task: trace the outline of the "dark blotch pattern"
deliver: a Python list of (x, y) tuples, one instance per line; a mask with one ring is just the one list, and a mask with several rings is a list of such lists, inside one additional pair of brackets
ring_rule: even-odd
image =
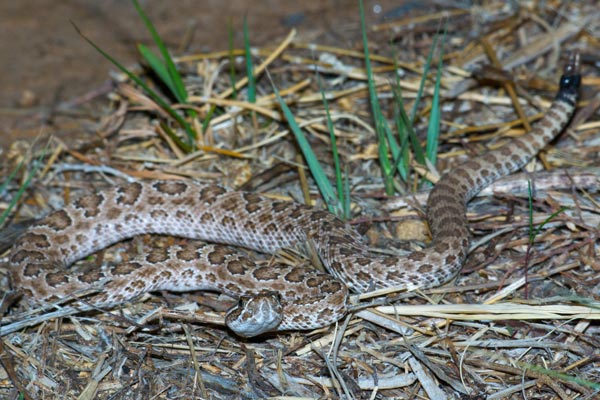
[(46, 249), (51, 246), (48, 240), (47, 235), (43, 234), (37, 234), (33, 232), (28, 232), (23, 235), (19, 240), (23, 243), (27, 243), (28, 247), (34, 247), (40, 249)]
[(233, 260), (226, 264), (227, 271), (232, 275), (244, 275), (247, 269), (247, 265), (239, 260)]
[(424, 252), (418, 251), (414, 251), (416, 252), (413, 252), (408, 256), (409, 260), (417, 262), (421, 261), (426, 258), (426, 254)]
[(155, 209), (150, 212), (151, 219), (152, 218), (156, 220), (157, 219), (164, 219), (168, 218), (169, 214), (163, 209)]
[(182, 220), (186, 221), (193, 220), (193, 218), (188, 212), (181, 210), (177, 210), (175, 214), (176, 218)]
[(65, 229), (71, 225), (73, 221), (65, 210), (60, 210), (52, 213), (42, 220), (38, 225), (42, 226), (46, 226), (57, 232)]
[(277, 232), (278, 230), (278, 228), (276, 224), (272, 222), (271, 222), (263, 228), (263, 232), (266, 234), (272, 234)]
[(100, 214), (102, 210), (102, 206), (105, 200), (105, 196), (100, 193), (84, 196), (80, 198), (73, 203), (75, 209), (83, 211), (84, 216), (88, 218), (95, 217)]
[(110, 220), (114, 220), (120, 217), (122, 213), (122, 212), (119, 208), (115, 207), (110, 207), (105, 213), (106, 219)]
[(169, 181), (165, 181), (163, 182), (157, 182), (153, 184), (153, 188), (160, 193), (165, 194), (171, 196), (176, 196), (184, 194), (187, 190), (188, 186), (185, 182)]
[(26, 260), (32, 262), (41, 262), (46, 260), (44, 253), (38, 251), (21, 249), (16, 253), (11, 256), (11, 263), (15, 264), (19, 264)]
[(291, 282), (297, 283), (303, 281), (305, 277), (305, 270), (301, 268), (293, 268), (292, 270), (285, 275), (285, 279)]
[(38, 264), (31, 263), (27, 264), (23, 270), (23, 275), (27, 277), (33, 277), (31, 278), (37, 277), (41, 274), (42, 270), (41, 266)]
[(219, 186), (206, 186), (201, 189), (199, 195), (199, 200), (200, 204), (210, 205), (214, 203), (220, 196), (227, 192), (225, 189)]
[(176, 257), (181, 260), (186, 261), (193, 261), (197, 259), (198, 257), (198, 248), (188, 245), (183, 247), (176, 252)]
[(221, 220), (223, 226), (227, 226), (231, 227), (236, 225), (236, 223), (235, 219), (229, 216), (226, 216), (222, 218), (222, 222)]
[(103, 279), (107, 277), (106, 276), (101, 270), (94, 268), (87, 270), (85, 273), (79, 274), (78, 279), (82, 282), (86, 283), (87, 284), (96, 284)]
[(204, 223), (207, 224), (216, 222), (214, 217), (213, 214), (209, 213), (205, 213), (201, 216), (200, 220)]
[(252, 274), (257, 280), (262, 281), (270, 281), (274, 280), (279, 279), (280, 275), (280, 272), (276, 269), (269, 266), (264, 266), (255, 269)]
[(417, 270), (420, 273), (429, 273), (433, 271), (434, 267), (433, 265), (429, 264), (420, 264)]
[(142, 268), (144, 266), (138, 262), (133, 261), (133, 262), (124, 263), (120, 263), (110, 268), (110, 274), (116, 276), (127, 275), (131, 273), (131, 271)]
[(129, 206), (135, 204), (138, 200), (142, 190), (142, 184), (135, 182), (137, 183), (133, 183), (119, 187), (117, 190), (116, 202), (121, 205), (125, 205)]
[(231, 252), (227, 247), (223, 246), (215, 246), (214, 249), (207, 254), (207, 257), (210, 263), (214, 265), (223, 265), (226, 261), (227, 255)]
[(219, 208), (225, 211), (229, 212), (233, 212), (237, 210), (240, 206), (239, 200), (236, 198), (232, 196), (226, 196), (220, 201), (219, 206)]
[(47, 273), (45, 278), (47, 283), (52, 286), (57, 286), (68, 283), (68, 279), (64, 272), (65, 271), (53, 271)]
[(281, 201), (276, 201), (272, 203), (272, 210), (275, 212), (281, 212), (285, 210), (290, 207), (290, 203), (289, 202)]
[(168, 260), (169, 258), (169, 254), (168, 249), (164, 248), (155, 248), (157, 247), (153, 248), (147, 253), (145, 257), (146, 261), (153, 264), (158, 263), (162, 263)]

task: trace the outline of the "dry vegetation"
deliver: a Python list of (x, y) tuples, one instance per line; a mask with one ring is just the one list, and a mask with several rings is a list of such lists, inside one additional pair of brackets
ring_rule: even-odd
[[(312, 332), (292, 332), (244, 340), (221, 326), (223, 311), (234, 302), (214, 293), (154, 293), (111, 311), (71, 315), (31, 311), (17, 297), (4, 297), (1, 341), (0, 398), (21, 398), (110, 399), (266, 398), (279, 395), (297, 398), (414, 399), (600, 399), (600, 198), (598, 191), (600, 142), (599, 93), (600, 10), (591, 2), (566, 3), (550, 1), (526, 3), (518, 12), (500, 2), (473, 9), (424, 14), (372, 27), (368, 32), (382, 110), (392, 119), (390, 85), (393, 68), (389, 38), (398, 56), (404, 99), (410, 111), (425, 59), (440, 21), (448, 21), (442, 88), (442, 120), (437, 172), (524, 133), (526, 124), (536, 121), (555, 93), (557, 80), (569, 51), (578, 50), (582, 57), (583, 97), (569, 129), (521, 173), (503, 179), (471, 202), (469, 209), (474, 248), (460, 276), (446, 286), (430, 290), (359, 299), (363, 307), (339, 325)], [(258, 66), (263, 62), (297, 118), (327, 172), (333, 177), (329, 137), (315, 70), (319, 69), (327, 92), (341, 159), (348, 169), (352, 198), (352, 223), (378, 246), (390, 247), (392, 237), (428, 242), (421, 209), (428, 190), (421, 177), (427, 169), (414, 163), (408, 183), (397, 180), (398, 197), (385, 197), (370, 110), (360, 39), (355, 49), (327, 48), (300, 42), (293, 32), (280, 45), (256, 50), (254, 62), (259, 78), (256, 104), (247, 103), (243, 83), (236, 100), (229, 98), (231, 84), (227, 53), (181, 56), (179, 64), (201, 123), (212, 105), (218, 106), (196, 152), (186, 154), (171, 141), (157, 120), (168, 121), (166, 114), (130, 81), (120, 79), (106, 104), (106, 116), (97, 122), (95, 133), (84, 143), (64, 143), (50, 137), (46, 154), (11, 223), (39, 216), (79, 196), (127, 179), (197, 179), (324, 206), (272, 93), (271, 83)], [(46, 142), (42, 140), (35, 144), (15, 143), (0, 165), (4, 177), (22, 160), (33, 164)], [(144, 237), (116, 245), (82, 263), (117, 262), (121, 253), (139, 251), (150, 238)], [(530, 244), (527, 178), (533, 183), (532, 223), (537, 226), (562, 207), (568, 208), (547, 223)], [(414, 129), (425, 139), (429, 109), (423, 104)], [(0, 197), (2, 209), (19, 188), (15, 182)], [(520, 119), (509, 94), (514, 91), (528, 120)], [(431, 102), (432, 72), (424, 103)], [(6, 269), (2, 269), (2, 289), (7, 291)], [(244, 75), (243, 59), (239, 59), (238, 77)]]

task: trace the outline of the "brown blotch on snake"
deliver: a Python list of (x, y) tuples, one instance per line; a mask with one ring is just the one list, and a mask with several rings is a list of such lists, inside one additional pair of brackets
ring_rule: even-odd
[(31, 247), (41, 249), (49, 248), (51, 245), (48, 239), (47, 235), (41, 234), (37, 234), (32, 232), (28, 232), (23, 235), (20, 239), (25, 242), (29, 243)]
[(98, 216), (102, 210), (102, 206), (105, 200), (105, 196), (100, 193), (97, 194), (84, 196), (80, 198), (74, 202), (74, 208), (83, 211), (85, 217), (89, 218)]
[(47, 226), (52, 229), (58, 232), (62, 231), (71, 226), (74, 223), (68, 213), (64, 210), (59, 210), (49, 215), (41, 221), (36, 224), (36, 226)]
[(169, 181), (165, 182), (159, 182), (154, 183), (153, 187), (160, 193), (172, 196), (176, 196), (184, 194), (189, 186), (182, 182), (173, 182)]
[(169, 254), (168, 249), (164, 248), (157, 247), (150, 249), (150, 250), (146, 256), (145, 254), (145, 260), (149, 263), (153, 264), (162, 263), (166, 262), (169, 258)]
[(139, 199), (140, 195), (142, 191), (142, 185), (138, 182), (122, 186), (117, 189), (117, 195), (115, 199), (115, 202), (120, 205), (124, 205), (130, 206), (136, 203)]

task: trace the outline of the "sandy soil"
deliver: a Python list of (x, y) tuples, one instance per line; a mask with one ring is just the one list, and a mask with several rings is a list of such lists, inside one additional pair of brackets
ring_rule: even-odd
[[(72, 119), (74, 113), (81, 117), (81, 96), (102, 93), (102, 84), (109, 79), (109, 71), (115, 69), (77, 34), (71, 23), (74, 23), (100, 46), (125, 64), (136, 62), (139, 58), (135, 45), (139, 43), (149, 43), (150, 37), (129, 1), (115, 0), (98, 2), (93, 0), (25, 0), (0, 2), (0, 120), (0, 152), (16, 139), (32, 139), (40, 133), (52, 133), (67, 137), (78, 134), (81, 125)], [(232, 21), (235, 28), (235, 45), (242, 46), (242, 21), (246, 14), (253, 46), (274, 42), (282, 37), (293, 27), (298, 29), (300, 37), (320, 43), (334, 43), (340, 46), (356, 43), (359, 25), (357, 1), (351, 0), (312, 0), (295, 3), (262, 0), (250, 2), (241, 0), (184, 0), (172, 2), (152, 0), (141, 2), (163, 38), (175, 54), (227, 49), (228, 22)], [(398, 10), (399, 2), (385, 2), (366, 1), (367, 18), (380, 21), (385, 14)], [(98, 107), (86, 100), (83, 105), (87, 111), (99, 109), (104, 98), (100, 95)], [(74, 102), (76, 107), (70, 107), (66, 120), (63, 112), (55, 112)], [(186, 32), (194, 35), (185, 43)], [(83, 118), (90, 119), (89, 112), (83, 112)]]

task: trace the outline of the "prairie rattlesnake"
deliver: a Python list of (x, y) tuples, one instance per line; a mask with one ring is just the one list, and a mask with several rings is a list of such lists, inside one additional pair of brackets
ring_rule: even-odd
[[(466, 162), (443, 176), (429, 196), (427, 215), (434, 242), (426, 250), (413, 252), (405, 257), (374, 255), (355, 231), (329, 213), (295, 203), (276, 201), (257, 194), (229, 191), (219, 186), (184, 182), (147, 181), (118, 186), (99, 193), (85, 196), (42, 220), (28, 230), (14, 245), (8, 259), (13, 289), (23, 290), (27, 299), (34, 303), (67, 297), (98, 282), (106, 282), (103, 291), (84, 300), (97, 306), (110, 307), (148, 291), (160, 289), (178, 291), (210, 289), (241, 297), (240, 305), (227, 314), (227, 325), (241, 336), (254, 336), (268, 331), (315, 328), (333, 323), (346, 313), (347, 288), (359, 292), (386, 287), (423, 288), (441, 285), (459, 272), (467, 253), (470, 240), (464, 206), (479, 190), (496, 179), (520, 168), (564, 128), (574, 110), (579, 83), (578, 58), (574, 55), (566, 67), (556, 99), (544, 117), (531, 132), (498, 149)], [(160, 233), (240, 246), (269, 253), (310, 240), (331, 276), (303, 268), (279, 265), (267, 266), (255, 265), (244, 256), (233, 253), (225, 246), (195, 242), (152, 251), (143, 257), (115, 267), (83, 274), (67, 272), (66, 267), (75, 261), (110, 244), (142, 233)]]

